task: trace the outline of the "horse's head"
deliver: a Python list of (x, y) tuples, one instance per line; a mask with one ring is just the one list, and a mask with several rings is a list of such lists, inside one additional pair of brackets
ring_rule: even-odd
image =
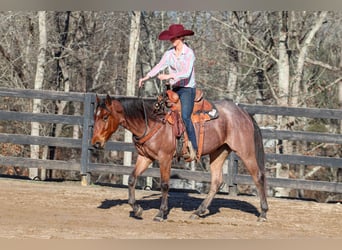
[(91, 143), (95, 148), (103, 148), (105, 144), (109, 139), (113, 133), (117, 130), (123, 118), (123, 108), (119, 101), (110, 99), (112, 98), (108, 95), (102, 100), (96, 95), (96, 103), (97, 103), (94, 115), (94, 125), (93, 134), (92, 138)]

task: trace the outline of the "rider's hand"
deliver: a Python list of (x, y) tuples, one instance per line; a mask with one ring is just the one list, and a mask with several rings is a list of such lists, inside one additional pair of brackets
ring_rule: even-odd
[(145, 76), (145, 77), (139, 79), (139, 88), (141, 88), (144, 84), (144, 80), (145, 82), (148, 78), (149, 80), (149, 76)]
[(139, 88), (140, 88), (144, 85), (143, 80), (143, 78), (140, 78), (139, 81)]

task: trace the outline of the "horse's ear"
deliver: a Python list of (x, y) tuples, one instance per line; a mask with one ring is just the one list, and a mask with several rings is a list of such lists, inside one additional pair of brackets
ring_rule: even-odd
[(107, 94), (105, 101), (106, 107), (107, 105), (110, 106), (112, 101), (111, 97)]

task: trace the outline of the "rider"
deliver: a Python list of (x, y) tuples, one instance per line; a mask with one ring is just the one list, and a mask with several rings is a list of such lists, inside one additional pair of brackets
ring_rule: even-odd
[(188, 148), (189, 146), (190, 159), (197, 160), (197, 152), (198, 148), (196, 138), (195, 130), (191, 118), (196, 91), (196, 85), (194, 67), (195, 56), (193, 51), (184, 41), (184, 37), (194, 35), (193, 30), (186, 30), (182, 24), (171, 24), (168, 30), (162, 31), (159, 35), (159, 40), (169, 40), (173, 46), (165, 52), (159, 63), (153, 67), (151, 71), (144, 77), (139, 79), (139, 87), (143, 86), (143, 82), (150, 78), (155, 77), (158, 73), (168, 67), (169, 73), (167, 74), (159, 74), (158, 77), (161, 80), (170, 80), (165, 84), (169, 84), (172, 86), (172, 90), (178, 94), (181, 102), (181, 111), (182, 119), (185, 125), (187, 134), (189, 139)]

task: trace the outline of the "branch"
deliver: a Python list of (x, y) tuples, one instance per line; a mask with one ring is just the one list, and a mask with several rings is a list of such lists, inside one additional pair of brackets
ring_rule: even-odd
[(220, 23), (234, 30), (241, 35), (242, 39), (244, 40), (251, 46), (258, 51), (266, 56), (268, 56), (272, 59), (277, 62), (279, 60), (275, 57), (270, 53), (264, 52), (266, 51), (257, 46), (256, 45), (256, 44), (251, 42), (245, 35), (245, 34), (235, 27), (224, 22), (212, 16), (211, 19)]
[(15, 60), (12, 60), (11, 56), (10, 55), (4, 48), (0, 43), (0, 53), (13, 68), (14, 70), (17, 74), (20, 80), (23, 82), (25, 81), (24, 76), (24, 72), (22, 70), (22, 66), (17, 64)]
[(317, 166), (315, 167), (302, 178), (305, 179), (306, 179), (312, 176), (313, 175), (322, 168), (321, 166)]
[(270, 89), (270, 91), (273, 97), (276, 101), (276, 103), (279, 103), (280, 101), (280, 99), (276, 92), (271, 83), (271, 81), (268, 76), (269, 75), (265, 74), (265, 78)]
[(315, 24), (313, 25), (311, 29), (308, 33), (304, 41), (303, 45), (300, 49), (298, 57), (297, 63), (293, 80), (293, 88), (292, 103), (297, 106), (298, 100), (298, 96), (300, 92), (300, 82), (302, 79), (302, 77), (304, 69), (305, 58), (307, 57), (308, 49), (315, 35), (321, 27), (327, 15), (327, 11), (322, 11), (319, 15), (319, 16), (316, 20)]
[(331, 71), (341, 71), (342, 69), (342, 68), (329, 65), (329, 64), (319, 61), (308, 58), (306, 58), (305, 61), (311, 64), (319, 66)]
[[(312, 98), (317, 95), (322, 93), (322, 91), (328, 89), (333, 86), (337, 84), (341, 81), (342, 81), (342, 77), (338, 78), (334, 81), (327, 85), (323, 88), (320, 89), (320, 91), (317, 91), (311, 95), (306, 98), (306, 99), (308, 98)], [(300, 102), (299, 105), (303, 105), (305, 101), (305, 99), (302, 99), (304, 100)]]

